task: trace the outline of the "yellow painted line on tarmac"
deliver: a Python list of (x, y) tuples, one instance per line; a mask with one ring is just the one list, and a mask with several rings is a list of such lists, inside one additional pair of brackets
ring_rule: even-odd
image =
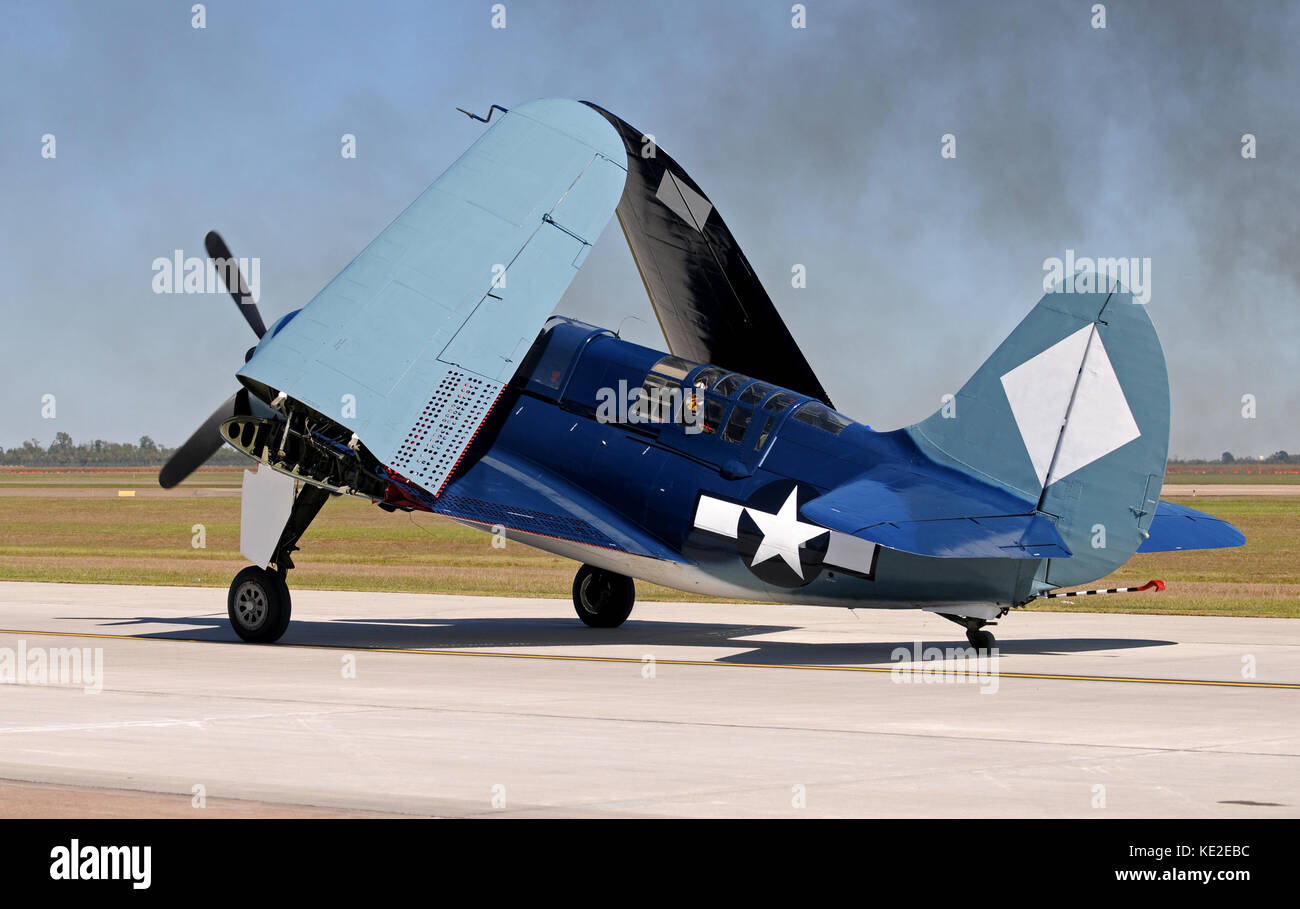
[(135, 490), (118, 490), (117, 494), (119, 498), (120, 497), (133, 497), (137, 494)]
[[(1076, 681), (1221, 687), (1300, 690), (1300, 683), (1136, 677), (993, 671), (952, 671), (933, 665), (915, 668), (868, 666), (849, 666), (802, 664), (742, 663), (705, 660), (657, 659), (652, 660), (656, 666), (691, 666), (733, 668), (904, 674), (940, 677), (966, 677), (978, 680), (995, 677), (1034, 680)], [(0, 635), (22, 635), (157, 642), (256, 646), (301, 649), (356, 651), (410, 655), (425, 655), (626, 664), (645, 664), (644, 658), (491, 651), (385, 648), (334, 644), (307, 644), (281, 643), (269, 645), (250, 645), (245, 642), (95, 633), (0, 629)]]

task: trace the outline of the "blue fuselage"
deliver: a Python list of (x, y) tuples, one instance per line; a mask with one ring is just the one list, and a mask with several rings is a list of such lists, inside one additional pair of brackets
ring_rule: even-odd
[[(915, 606), (959, 602), (1011, 605), (1027, 586), (1038, 563), (1034, 560), (928, 558), (881, 547), (796, 520), (795, 508), (883, 463), (906, 464), (923, 457), (905, 432), (877, 433), (832, 411), (816, 400), (711, 366), (695, 364), (617, 338), (609, 331), (557, 318), (547, 326), (466, 453), (467, 468), (456, 473), (431, 505), (435, 512), (598, 567), (701, 594), (827, 605)], [(601, 409), (613, 398), (650, 387), (674, 389), (693, 406), (694, 423), (664, 412), (662, 420), (645, 419), (647, 408)]]

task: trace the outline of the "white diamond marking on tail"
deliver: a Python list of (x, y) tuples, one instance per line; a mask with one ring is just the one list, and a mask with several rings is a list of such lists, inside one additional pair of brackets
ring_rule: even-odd
[(1087, 349), (1087, 340), (1093, 326), (1088, 325), (1055, 344), (1003, 375), (1001, 381), (1019, 430), (1040, 483), (1045, 484), (1078, 374), (1079, 366)]
[(689, 186), (675, 178), (670, 171), (665, 170), (659, 187), (655, 196), (681, 218), (700, 232), (712, 210), (712, 204)]
[(1138, 438), (1141, 434), (1099, 333), (1094, 331), (1090, 338), (1080, 380), (1063, 434), (1059, 451), (1047, 480), (1048, 485), (1073, 473), (1105, 455)]
[(1141, 435), (1104, 345), (1093, 323), (1075, 332), (1003, 375), (1001, 381), (1019, 430), (1040, 483), (1046, 486), (1072, 474)]

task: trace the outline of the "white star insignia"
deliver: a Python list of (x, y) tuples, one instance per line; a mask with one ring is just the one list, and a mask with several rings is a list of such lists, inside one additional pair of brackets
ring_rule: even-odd
[(751, 567), (778, 556), (803, 580), (803, 575), (799, 555), (800, 548), (808, 541), (827, 532), (826, 528), (799, 521), (797, 514), (797, 490), (792, 490), (778, 513), (772, 514), (747, 507), (746, 510), (761, 530), (763, 537), (752, 559)]

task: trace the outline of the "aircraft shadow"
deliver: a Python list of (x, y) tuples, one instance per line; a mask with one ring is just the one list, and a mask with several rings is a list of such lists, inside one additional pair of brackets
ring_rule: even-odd
[[(913, 660), (917, 641), (869, 642), (848, 644), (774, 641), (737, 642), (741, 644), (754, 644), (755, 650), (717, 659), (722, 663), (788, 665), (892, 665), (900, 661), (894, 659), (895, 652), (901, 650), (909, 654), (904, 658), (908, 663)], [(1014, 639), (998, 637), (997, 646), (1000, 657), (1064, 654), (1175, 645), (1174, 641), (1147, 639), (1091, 638), (1087, 639)], [(950, 648), (969, 648), (968, 642), (963, 638), (919, 639), (923, 657), (926, 648), (937, 648), (946, 651)]]
[[(628, 620), (620, 629), (589, 629), (574, 617), (536, 618), (467, 618), (343, 619), (325, 622), (294, 619), (281, 642), (287, 644), (390, 649), (442, 649), (612, 645), (745, 646), (752, 642), (735, 640), (743, 637), (795, 630), (796, 626), (735, 623), (722, 624)], [(129, 619), (100, 621), (101, 627), (133, 627), (139, 629), (137, 637), (222, 642), (238, 641), (225, 615), (212, 614), (179, 618), (142, 616)], [(179, 625), (187, 627), (153, 632), (147, 630), (149, 625)], [(82, 620), (94, 620), (98, 617), (73, 617)]]
[[(919, 640), (922, 647), (955, 648), (968, 646), (963, 636), (893, 642), (824, 643), (757, 640), (753, 637), (797, 630), (799, 626), (743, 623), (703, 623), (630, 620), (618, 629), (588, 629), (575, 618), (468, 618), (347, 619), (325, 622), (295, 619), (282, 640), (283, 644), (406, 650), (444, 650), (470, 648), (580, 647), (613, 644), (644, 647), (740, 647), (746, 652), (714, 659), (719, 663), (789, 665), (858, 665), (891, 664), (898, 648), (911, 653)], [(181, 618), (141, 616), (129, 619), (101, 621), (101, 628), (124, 627), (135, 629), (137, 637), (220, 642), (238, 641), (225, 615), (211, 614)], [(1034, 639), (998, 638), (1000, 656), (1065, 654), (1174, 645), (1173, 640), (1104, 638)], [(150, 632), (149, 625), (188, 626)]]

